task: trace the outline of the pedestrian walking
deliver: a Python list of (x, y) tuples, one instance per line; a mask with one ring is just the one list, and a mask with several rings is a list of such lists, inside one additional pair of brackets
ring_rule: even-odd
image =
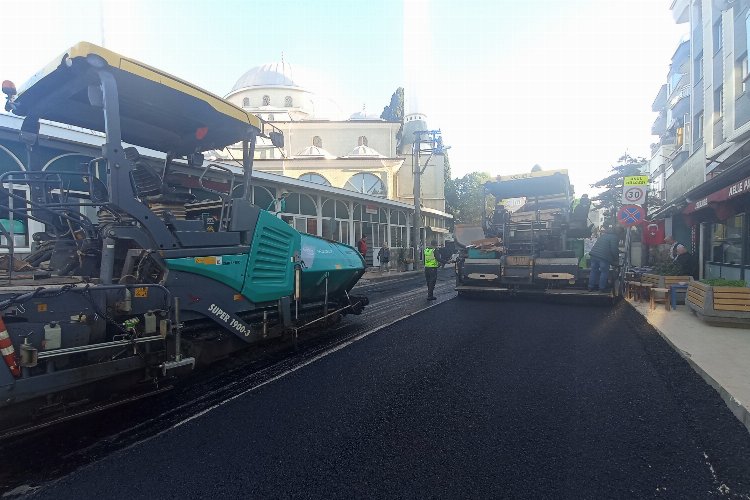
[(434, 289), (437, 278), (437, 271), (439, 263), (436, 253), (437, 253), (437, 240), (432, 240), (429, 246), (424, 249), (424, 255), (425, 275), (428, 292), (427, 300), (435, 300)]
[(367, 235), (363, 235), (357, 243), (357, 248), (359, 252), (362, 256), (364, 258), (366, 258), (367, 251), (368, 247), (367, 242)]
[(608, 281), (610, 266), (618, 264), (619, 260), (619, 237), (614, 228), (610, 227), (596, 241), (590, 251), (591, 268), (588, 285), (589, 292), (598, 290), (607, 294), (612, 289), (608, 288)]
[(388, 269), (390, 258), (390, 250), (388, 246), (384, 244), (380, 249), (377, 255), (380, 265), (380, 272), (382, 273), (384, 269)]

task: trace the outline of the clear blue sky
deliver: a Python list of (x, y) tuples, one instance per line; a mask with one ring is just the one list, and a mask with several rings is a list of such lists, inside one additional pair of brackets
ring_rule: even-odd
[[(654, 115), (650, 106), (667, 74), (670, 59), (686, 27), (674, 24), (667, 0), (466, 0), (428, 0), (429, 33), (418, 37), (431, 62), (421, 86), (420, 100), (432, 128), (441, 128), (450, 153), (454, 177), (477, 169), (501, 175), (529, 170), (536, 162), (546, 168), (569, 168), (578, 193), (587, 192), (586, 185), (605, 176), (607, 169), (625, 152), (648, 157)], [(4, 50), (0, 62), (0, 78), (21, 83), (66, 48), (80, 40), (102, 43), (102, 7), (105, 46), (174, 74), (223, 96), (247, 69), (279, 59), (316, 71), (325, 82), (328, 93), (348, 115), (366, 105), (368, 112), (379, 114), (396, 88), (405, 85), (403, 67), (404, 29), (420, 24), (412, 19), (404, 20), (402, 0), (280, 0), (261, 2), (242, 0), (23, 0), (6, 9), (3, 27)]]

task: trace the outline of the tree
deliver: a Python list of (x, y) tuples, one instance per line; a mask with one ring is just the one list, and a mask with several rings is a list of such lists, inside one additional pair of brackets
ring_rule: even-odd
[[(444, 171), (444, 191), (446, 199), (446, 205), (445, 209), (446, 213), (453, 214), (454, 212), (453, 208), (454, 208), (453, 202), (455, 202), (455, 187), (451, 175), (451, 170), (449, 157), (446, 153), (443, 157), (444, 161), (443, 169)], [(451, 200), (449, 202), (449, 195), (451, 196)]]
[(621, 205), (624, 177), (631, 176), (643, 175), (643, 168), (646, 163), (645, 159), (641, 157), (633, 157), (626, 153), (618, 159), (618, 163), (611, 167), (609, 176), (591, 185), (593, 188), (604, 188), (604, 190), (596, 196), (592, 198), (592, 206), (597, 209), (601, 208), (605, 209), (604, 215), (605, 225), (616, 224), (616, 215)]
[(403, 87), (399, 87), (391, 96), (390, 104), (384, 107), (383, 111), (380, 116), (380, 118), (387, 121), (400, 122), (401, 126), (396, 135), (396, 139), (400, 141), (402, 135), (404, 114), (404, 91)]
[(489, 196), (487, 196), (484, 190), (484, 184), (490, 179), (490, 175), (485, 172), (472, 172), (460, 178), (452, 179), (446, 183), (446, 204), (454, 216), (454, 223), (475, 224), (480, 224), (482, 220), (483, 206), (487, 205)]

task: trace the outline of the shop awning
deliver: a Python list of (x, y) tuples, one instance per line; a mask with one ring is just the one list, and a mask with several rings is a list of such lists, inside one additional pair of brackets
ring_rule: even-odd
[(711, 203), (722, 202), (745, 194), (750, 193), (750, 177), (747, 177), (695, 201), (690, 202), (683, 210), (683, 213), (689, 214), (707, 207)]

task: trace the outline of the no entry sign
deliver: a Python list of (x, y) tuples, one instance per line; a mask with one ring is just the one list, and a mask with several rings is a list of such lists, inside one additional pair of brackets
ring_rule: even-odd
[(634, 205), (624, 205), (618, 210), (617, 217), (618, 221), (625, 226), (633, 226), (642, 223), (645, 219), (645, 211), (642, 206)]

